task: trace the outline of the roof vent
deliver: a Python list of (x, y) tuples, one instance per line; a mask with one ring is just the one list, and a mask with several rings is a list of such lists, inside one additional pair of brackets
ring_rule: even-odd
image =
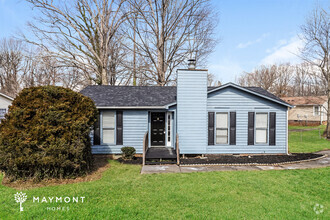
[(196, 60), (194, 59), (189, 59), (188, 62), (188, 69), (195, 69), (196, 67)]

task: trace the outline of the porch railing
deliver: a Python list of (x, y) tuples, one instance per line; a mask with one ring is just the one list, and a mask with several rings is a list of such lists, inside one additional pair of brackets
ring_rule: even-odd
[(180, 165), (180, 157), (179, 142), (179, 136), (180, 135), (176, 134), (176, 149), (177, 161), (177, 165)]
[(146, 157), (146, 153), (148, 149), (148, 132), (146, 132), (143, 139), (143, 165), (145, 165)]

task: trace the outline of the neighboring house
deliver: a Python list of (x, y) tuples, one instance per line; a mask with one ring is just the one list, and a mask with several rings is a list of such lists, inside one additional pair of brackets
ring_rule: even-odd
[(120, 154), (122, 146), (133, 146), (138, 154), (143, 153), (144, 136), (148, 132), (148, 149), (162, 149), (156, 147), (162, 147), (171, 154), (175, 153), (174, 149), (176, 145), (176, 135), (178, 135), (180, 154), (286, 154), (288, 150), (287, 112), (291, 105), (263, 89), (255, 87), (243, 87), (230, 83), (217, 87), (207, 87), (207, 70), (188, 69), (177, 71), (177, 87), (137, 86), (108, 86), (100, 85), (88, 86), (80, 92), (91, 98), (95, 103), (99, 111), (99, 120), (94, 129), (94, 144), (92, 148), (93, 154)]
[(13, 98), (6, 95), (2, 93), (0, 93), (0, 120), (4, 118), (5, 114), (8, 112), (8, 108), (11, 103), (14, 99)]
[(310, 96), (306, 96), (304, 97), (283, 97), (282, 99), (287, 102), (295, 106), (295, 107), (290, 110), (289, 111), (289, 124), (292, 125), (300, 125), (298, 124), (307, 125), (316, 125), (325, 124), (327, 120), (327, 97), (325, 96), (318, 96), (314, 97)]

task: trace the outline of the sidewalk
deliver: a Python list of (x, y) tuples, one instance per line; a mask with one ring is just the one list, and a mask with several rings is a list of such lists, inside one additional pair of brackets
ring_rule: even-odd
[(279, 165), (269, 165), (265, 166), (253, 165), (208, 165), (188, 166), (166, 165), (147, 165), (143, 166), (141, 170), (141, 174), (165, 173), (182, 173), (199, 172), (222, 171), (233, 171), (256, 170), (281, 170), (302, 169), (306, 169), (321, 168), (330, 166), (330, 150), (321, 151), (316, 153), (325, 155), (327, 156), (315, 160), (303, 162), (299, 162)]

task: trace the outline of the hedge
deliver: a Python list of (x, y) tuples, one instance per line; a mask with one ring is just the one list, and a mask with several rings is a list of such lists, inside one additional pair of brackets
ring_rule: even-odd
[(7, 114), (0, 124), (0, 168), (10, 180), (25, 179), (34, 179), (38, 180), (50, 178), (72, 178), (86, 174), (91, 170), (92, 162), (91, 146), (89, 134), (92, 126), (96, 119), (97, 110), (91, 99), (69, 89), (55, 86), (42, 86), (38, 87), (33, 87), (22, 90), (12, 103)]

